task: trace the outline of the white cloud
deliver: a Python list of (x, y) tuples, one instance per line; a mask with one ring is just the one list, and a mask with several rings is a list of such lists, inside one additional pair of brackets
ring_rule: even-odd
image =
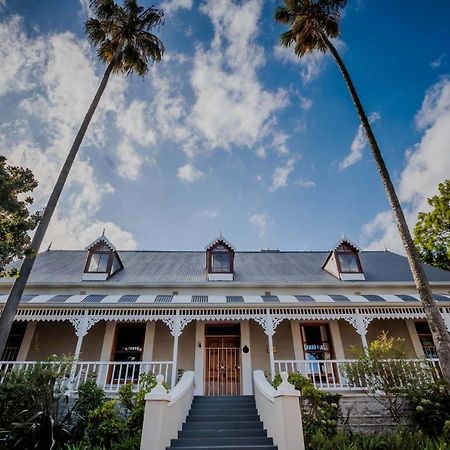
[(262, 146), (261, 146), (257, 148), (255, 152), (258, 157), (262, 159), (265, 159), (266, 157), (266, 151), (264, 147)]
[(290, 158), (287, 162), (285, 166), (280, 166), (276, 167), (272, 176), (272, 183), (270, 187), (269, 185), (268, 191), (273, 192), (277, 190), (282, 187), (286, 187), (288, 184), (288, 178), (290, 174), (295, 168), (295, 158)]
[(281, 156), (285, 156), (289, 154), (289, 151), (286, 144), (287, 140), (289, 137), (286, 133), (279, 131), (275, 132), (274, 133), (273, 138), (272, 145), (276, 152)]
[(447, 54), (444, 53), (430, 63), (430, 67), (434, 69), (438, 69), (439, 68), (443, 65), (447, 58)]
[[(308, 84), (319, 76), (323, 69), (327, 61), (326, 54), (318, 51), (305, 54), (301, 59), (296, 55), (292, 47), (282, 47), (280, 44), (274, 47), (273, 51), (275, 58), (285, 63), (291, 63), (300, 66), (300, 75), (303, 83)], [(338, 50), (343, 50), (345, 47), (344, 41), (336, 38), (333, 42)]]
[(192, 9), (193, 1), (194, 0), (167, 0), (163, 2), (162, 2), (160, 6), (160, 7), (165, 13), (169, 15), (181, 9), (185, 9), (189, 10)]
[[(204, 142), (207, 149), (222, 148), (228, 149), (232, 145), (252, 147), (268, 134), (273, 126), (273, 115), (287, 104), (287, 95), (285, 91), (270, 92), (264, 89), (257, 76), (257, 70), (265, 63), (264, 50), (255, 43), (259, 28), (259, 22), (262, 6), (262, 0), (251, 0), (237, 4), (230, 0), (209, 0), (203, 4), (201, 10), (210, 17), (214, 27), (214, 38), (210, 48), (197, 47), (194, 59), (194, 66), (191, 75), (191, 83), (194, 90), (196, 100), (188, 120), (188, 124)], [(192, 143), (185, 146), (185, 150), (190, 154), (197, 146)]]
[[(6, 156), (10, 163), (28, 167), (34, 172), (39, 184), (34, 193), (35, 207), (40, 209), (44, 206), (83, 117), (91, 101), (100, 80), (96, 73), (96, 63), (85, 41), (79, 41), (69, 32), (29, 38), (23, 30), (21, 20), (15, 17), (0, 24), (0, 56), (8, 62), (7, 69), (0, 71), (0, 95), (11, 94), (17, 98), (18, 109), (11, 111), (3, 110), (4, 124), (0, 129), (0, 152)], [(83, 231), (97, 223), (108, 223), (117, 237), (123, 236), (122, 242), (130, 248), (136, 245), (131, 235), (111, 222), (102, 220), (98, 216), (103, 200), (114, 192), (112, 185), (99, 178), (86, 154), (86, 148), (104, 144), (106, 138), (105, 129), (111, 125), (106, 120), (106, 115), (121, 109), (127, 82), (115, 76), (109, 84), (97, 110), (70, 174), (43, 244), (43, 249), (51, 240), (56, 247), (79, 248), (84, 246)]]
[(300, 96), (300, 107), (306, 111), (310, 110), (311, 106), (312, 108), (313, 103), (312, 99), (302, 96)]
[(258, 235), (261, 238), (265, 236), (266, 235), (267, 227), (267, 215), (263, 213), (259, 214), (254, 214), (250, 216), (249, 221), (253, 226), (257, 229)]
[(179, 167), (177, 171), (177, 177), (182, 181), (188, 183), (192, 183), (198, 180), (204, 176), (204, 173), (200, 170), (194, 167), (191, 163), (188, 163), (183, 166)]
[(83, 15), (86, 17), (91, 17), (92, 13), (90, 7), (90, 1), (88, 0), (79, 0), (82, 10)]
[(117, 119), (117, 125), (123, 132), (126, 137), (143, 146), (149, 146), (156, 143), (156, 135), (153, 129), (153, 118), (149, 109), (145, 102), (134, 99), (128, 107), (123, 109)]
[(122, 177), (131, 180), (135, 180), (139, 177), (144, 159), (137, 153), (128, 140), (124, 139), (117, 148), (117, 160), (118, 158), (117, 173)]
[(316, 183), (313, 181), (308, 179), (302, 178), (300, 178), (294, 182), (295, 185), (304, 188), (311, 188), (316, 187)]
[[(361, 160), (362, 158), (363, 151), (367, 144), (367, 140), (365, 132), (363, 126), (360, 124), (358, 127), (356, 134), (351, 145), (351, 150), (349, 154), (339, 163), (339, 170), (342, 171)], [(368, 119), (370, 124), (380, 119), (380, 114), (376, 112), (369, 114)]]
[[(448, 144), (450, 140), (450, 78), (445, 78), (430, 88), (426, 93), (421, 107), (416, 116), (416, 126), (423, 131), (421, 139), (407, 154), (405, 167), (400, 175), (397, 190), (399, 198), (403, 205), (405, 214), (411, 230), (416, 222), (418, 211), (426, 211), (430, 209), (426, 199), (436, 194), (438, 184), (449, 177), (450, 155)], [(374, 219), (364, 226), (363, 231), (369, 243), (368, 248), (382, 248), (384, 244), (391, 250), (403, 252), (402, 246), (390, 211), (382, 211), (376, 215)]]
[(212, 220), (218, 217), (219, 214), (219, 210), (215, 209), (207, 209), (200, 211), (198, 214), (198, 216), (205, 219)]

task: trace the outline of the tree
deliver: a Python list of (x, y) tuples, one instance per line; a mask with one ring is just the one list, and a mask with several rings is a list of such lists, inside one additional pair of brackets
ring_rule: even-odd
[(276, 8), (274, 15), (276, 22), (287, 25), (289, 30), (281, 34), (280, 39), (281, 46), (288, 47), (293, 45), (295, 54), (300, 58), (309, 53), (316, 51), (325, 52), (329, 51), (337, 64), (346, 84), (366, 135), (373, 156), (383, 184), (403, 243), (410, 267), (434, 340), (444, 378), (450, 382), (450, 338), (437, 305), (432, 296), (431, 288), (412, 238), (402, 209), (386, 166), (374, 134), (353, 82), (345, 65), (331, 39), (338, 37), (340, 33), (339, 24), (341, 10), (346, 6), (347, 0), (284, 0), (284, 5)]
[(26, 248), (30, 245), (31, 239), (27, 233), (35, 228), (39, 220), (40, 213), (30, 214), (28, 207), (33, 203), (33, 199), (28, 196), (22, 199), (23, 195), (33, 191), (38, 185), (31, 170), (16, 166), (11, 166), (7, 165), (5, 157), (0, 156), (0, 275), (4, 274), (3, 270), (6, 265), (10, 263), (16, 258), (22, 257)]
[(429, 213), (419, 212), (418, 219), (414, 229), (414, 240), (419, 252), (421, 259), (425, 262), (439, 268), (450, 271), (450, 180), (446, 180), (438, 185), (439, 194), (428, 199), (428, 203), (433, 209)]
[(86, 21), (85, 30), (91, 43), (97, 47), (99, 59), (108, 65), (95, 95), (81, 125), (59, 175), (25, 258), (20, 269), (20, 273), (12, 288), (0, 318), (0, 354), (2, 354), (21, 298), (38, 252), (66, 181), (85, 134), (112, 73), (138, 74), (143, 77), (148, 71), (149, 61), (160, 61), (164, 51), (164, 46), (160, 39), (149, 31), (163, 23), (163, 11), (152, 7), (146, 8), (139, 6), (135, 0), (124, 0), (123, 6), (119, 6), (112, 0), (91, 0), (90, 7), (94, 16)]

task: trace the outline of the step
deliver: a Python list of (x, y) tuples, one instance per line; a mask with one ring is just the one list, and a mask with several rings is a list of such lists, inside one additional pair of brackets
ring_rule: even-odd
[(233, 428), (229, 429), (203, 430), (183, 430), (178, 432), (178, 438), (194, 438), (201, 437), (205, 438), (216, 437), (267, 437), (267, 431), (263, 429), (236, 429)]
[[(277, 450), (277, 446), (273, 445), (253, 445), (237, 446), (233, 445), (229, 446), (211, 446), (206, 444), (200, 446), (182, 447), (185, 450)], [(170, 450), (179, 449), (180, 447), (171, 447), (166, 447), (166, 450)]]
[(221, 399), (227, 400), (246, 399), (253, 399), (254, 401), (254, 395), (223, 395), (219, 396), (219, 395), (215, 396), (211, 395), (212, 396), (202, 395), (196, 395), (198, 396), (194, 396), (194, 401), (196, 400), (200, 400)]
[(232, 437), (230, 438), (191, 438), (173, 439), (171, 442), (171, 447), (178, 448), (190, 447), (194, 446), (209, 445), (210, 447), (225, 446), (234, 446), (257, 445), (273, 445), (273, 441), (272, 438), (264, 437)]
[[(214, 416), (206, 415), (196, 415), (194, 416), (190, 415), (186, 418), (186, 422), (235, 422), (238, 417), (234, 414), (224, 414), (220, 415), (212, 415)], [(246, 415), (242, 417), (244, 420), (249, 422), (253, 421), (257, 422), (261, 421), (258, 415)]]
[(182, 430), (209, 430), (207, 431), (216, 430), (243, 429), (250, 430), (263, 429), (263, 425), (261, 421), (245, 421), (237, 420), (239, 421), (221, 422), (216, 422), (212, 421), (206, 422), (197, 421), (195, 422), (185, 422), (182, 427)]
[(220, 400), (213, 399), (208, 401), (202, 400), (194, 401), (193, 400), (192, 405), (197, 405), (201, 406), (212, 405), (235, 406), (246, 405), (256, 405), (255, 400), (238, 400), (234, 401)]
[(244, 416), (252, 415), (257, 416), (258, 414), (256, 408), (214, 408), (202, 408), (196, 407), (190, 409), (189, 415), (231, 415)]

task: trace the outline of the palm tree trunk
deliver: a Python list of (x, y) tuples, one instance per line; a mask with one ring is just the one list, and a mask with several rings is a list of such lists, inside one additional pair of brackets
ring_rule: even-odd
[(21, 267), (19, 275), (14, 284), (2, 312), (0, 319), (0, 360), (3, 353), (19, 304), (40, 247), (61, 194), (70, 171), (83, 139), (104, 91), (114, 66), (115, 57), (105, 71), (100, 84), (82, 123), (67, 157), (62, 168), (44, 211), (43, 216), (40, 221)]
[(404, 214), (372, 129), (351, 78), (337, 50), (328, 38), (325, 33), (321, 32), (322, 39), (334, 58), (344, 78), (364, 129), (374, 158), (389, 200), (404, 247), (413, 277), (420, 297), (436, 348), (443, 376), (448, 383), (450, 383), (450, 338), (437, 304), (433, 298), (429, 282), (410, 233)]

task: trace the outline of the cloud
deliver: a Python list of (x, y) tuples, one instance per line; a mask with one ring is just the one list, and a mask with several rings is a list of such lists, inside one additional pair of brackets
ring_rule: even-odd
[[(367, 140), (365, 132), (361, 123), (358, 128), (355, 136), (351, 145), (351, 150), (349, 154), (339, 163), (339, 170), (342, 171), (353, 165), (362, 159), (363, 150), (367, 144)], [(368, 120), (371, 124), (380, 119), (380, 114), (376, 112), (369, 114)]]
[(284, 156), (289, 155), (289, 151), (286, 145), (287, 140), (289, 137), (286, 133), (282, 132), (274, 132), (272, 143), (272, 146), (278, 154), (280, 156)]
[(200, 211), (197, 215), (202, 218), (210, 220), (212, 220), (218, 217), (219, 213), (219, 210), (215, 209), (207, 209)]
[(447, 54), (445, 53), (441, 55), (436, 59), (431, 62), (430, 65), (431, 68), (436, 69), (440, 68), (445, 62), (447, 58)]
[[(292, 47), (285, 47), (278, 45), (273, 48), (274, 57), (284, 63), (289, 63), (297, 65), (300, 67), (300, 75), (303, 83), (308, 84), (318, 77), (322, 71), (327, 61), (326, 54), (318, 51), (305, 54), (301, 59), (296, 55)], [(340, 39), (336, 39), (332, 41), (338, 50), (343, 50), (345, 46), (344, 42)]]
[[(19, 18), (14, 17), (0, 24), (0, 53), (3, 61), (7, 60), (6, 69), (0, 72), (0, 95), (12, 95), (16, 101), (18, 109), (2, 111), (4, 123), (0, 129), (0, 153), (5, 155), (10, 163), (28, 167), (34, 172), (39, 184), (34, 193), (35, 207), (40, 209), (46, 204), (48, 197), (82, 119), (85, 114), (99, 83), (96, 60), (84, 40), (80, 41), (72, 33), (58, 33), (31, 38), (26, 35)], [(70, 174), (43, 244), (43, 249), (52, 240), (55, 247), (79, 248), (85, 245), (83, 232), (95, 224), (108, 224), (118, 238), (122, 235), (124, 245), (130, 248), (135, 247), (136, 243), (130, 234), (111, 222), (98, 217), (101, 206), (105, 198), (114, 193), (112, 185), (99, 177), (87, 155), (87, 149), (105, 144), (107, 138), (106, 127), (110, 132), (110, 123), (105, 118), (122, 108), (127, 83), (124, 79), (114, 76), (109, 84), (97, 110)]]
[(288, 186), (288, 178), (290, 174), (295, 168), (295, 158), (290, 158), (284, 166), (280, 166), (276, 167), (272, 176), (272, 184), (268, 188), (268, 192), (274, 192), (280, 188)]
[(313, 181), (308, 179), (300, 178), (294, 182), (295, 185), (299, 187), (306, 188), (312, 188), (316, 187), (316, 183)]
[(305, 111), (309, 111), (313, 104), (313, 103), (312, 99), (302, 96), (300, 96), (300, 104), (301, 108), (305, 110)]
[(194, 0), (166, 0), (160, 4), (160, 8), (168, 15), (172, 14), (181, 9), (185, 9), (189, 10), (192, 9), (193, 1)]
[(267, 227), (267, 215), (263, 213), (259, 214), (254, 214), (250, 216), (249, 221), (253, 226), (257, 229), (258, 235), (261, 238), (265, 236), (266, 235)]
[(192, 183), (198, 180), (204, 176), (204, 173), (200, 170), (194, 167), (191, 163), (188, 163), (183, 166), (179, 167), (177, 171), (177, 176), (182, 182), (191, 183)]
[[(450, 155), (448, 144), (450, 137), (450, 84), (450, 78), (444, 78), (429, 89), (426, 93), (421, 107), (416, 116), (416, 126), (422, 133), (421, 139), (413, 148), (406, 152), (406, 161), (405, 166), (399, 177), (397, 188), (399, 198), (403, 205), (405, 214), (411, 230), (416, 222), (418, 212), (430, 210), (426, 199), (436, 194), (438, 184), (449, 177)], [(362, 228), (369, 248), (382, 248), (385, 243), (390, 250), (404, 252), (390, 211), (381, 211)]]
[(195, 96), (195, 102), (187, 122), (196, 135), (195, 139), (183, 147), (189, 155), (201, 147), (211, 150), (217, 148), (229, 149), (232, 144), (251, 148), (271, 132), (274, 126), (274, 114), (288, 104), (287, 92), (283, 90), (272, 92), (265, 90), (257, 76), (257, 70), (265, 64), (264, 49), (255, 43), (259, 28), (259, 22), (262, 6), (262, 0), (251, 0), (237, 4), (230, 0), (209, 0), (202, 5), (201, 11), (209, 16), (214, 26), (214, 38), (209, 48), (198, 45), (195, 53), (193, 68), (190, 79)]
[(131, 145), (129, 141), (125, 139), (121, 142), (117, 148), (117, 154), (118, 162), (116, 170), (119, 175), (124, 178), (131, 180), (135, 180), (139, 177), (144, 160), (135, 150)]
[(264, 147), (262, 146), (261, 146), (257, 148), (255, 152), (258, 157), (262, 159), (266, 159), (266, 151)]

